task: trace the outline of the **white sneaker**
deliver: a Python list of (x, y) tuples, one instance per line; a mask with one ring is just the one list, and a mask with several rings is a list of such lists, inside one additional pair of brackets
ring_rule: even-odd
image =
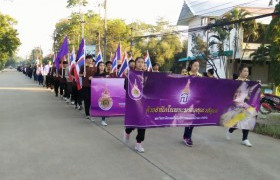
[(73, 105), (76, 103), (73, 101), (70, 103)]
[(248, 147), (252, 147), (252, 145), (248, 139), (243, 141), (242, 140), (242, 144)]
[(123, 142), (126, 144), (128, 144), (129, 140), (130, 134), (127, 134), (124, 130), (123, 138)]
[(144, 148), (142, 147), (141, 143), (136, 143), (135, 150), (140, 153), (143, 153), (144, 152)]
[(95, 122), (95, 120), (92, 116), (90, 119), (92, 122)]
[(67, 98), (66, 103), (70, 103), (70, 99), (68, 99)]
[(229, 129), (227, 129), (226, 134), (226, 138), (227, 140), (231, 140), (231, 132), (230, 134)]
[(107, 123), (106, 122), (102, 120), (101, 123), (102, 126), (107, 126)]
[(90, 119), (90, 116), (86, 116), (86, 119)]

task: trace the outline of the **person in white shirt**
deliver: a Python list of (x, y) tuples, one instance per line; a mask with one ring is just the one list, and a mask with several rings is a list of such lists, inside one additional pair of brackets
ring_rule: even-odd
[(49, 71), (49, 65), (47, 64), (46, 66), (44, 63), (43, 68), (42, 74), (43, 76), (43, 87), (47, 86), (46, 85), (46, 76), (48, 75)]

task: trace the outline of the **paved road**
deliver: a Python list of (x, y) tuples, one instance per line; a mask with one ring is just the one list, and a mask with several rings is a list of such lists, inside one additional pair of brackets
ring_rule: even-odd
[(16, 71), (5, 71), (0, 73), (0, 180), (68, 180), (117, 179), (121, 180), (128, 179), (159, 179), (166, 180), (170, 179), (193, 180), (229, 180), (233, 179), (248, 180), (275, 180), (280, 178), (280, 141), (272, 138), (252, 133), (249, 136), (254, 147), (248, 148), (240, 145), (241, 132), (237, 130), (231, 141), (226, 141), (224, 135), (225, 129), (220, 127), (205, 127), (195, 128), (193, 136), (195, 145), (191, 148), (185, 147), (181, 141), (183, 128), (173, 128), (151, 129), (147, 130), (146, 138), (144, 145), (146, 151), (143, 155), (133, 151), (135, 132), (132, 140), (127, 147), (121, 142), (123, 118), (112, 118), (108, 120), (109, 126), (104, 128), (99, 126), (100, 122), (92, 123), (85, 119), (82, 113), (55, 97), (53, 93), (40, 87), (31, 80)]

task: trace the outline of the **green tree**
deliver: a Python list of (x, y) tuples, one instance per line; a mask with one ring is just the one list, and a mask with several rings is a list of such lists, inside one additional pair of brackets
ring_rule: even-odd
[(139, 50), (140, 50), (141, 54), (146, 54), (146, 50), (148, 50), (152, 61), (152, 63), (156, 63), (160, 64), (161, 68), (161, 70), (168, 71), (175, 68), (174, 67), (174, 63), (179, 59), (175, 59), (175, 55), (181, 53), (183, 50), (183, 45), (179, 38), (179, 36), (175, 34), (170, 33), (175, 30), (174, 28), (170, 26), (170, 23), (162, 18), (159, 18), (154, 26), (150, 25), (145, 26), (147, 27), (146, 32), (144, 30), (144, 33), (160, 33), (163, 35), (159, 36), (152, 36), (145, 39), (141, 39), (136, 43), (135, 48)]
[[(280, 83), (280, 75), (279, 77), (280, 71), (280, 16), (278, 15), (273, 18), (270, 24), (267, 29), (266, 35), (266, 39), (268, 39), (270, 43), (271, 48), (270, 49), (271, 66), (270, 71), (270, 76), (273, 81), (274, 81), (276, 85), (279, 85)], [(280, 12), (280, 2), (276, 5), (275, 10), (275, 12)]]
[(252, 57), (253, 63), (258, 63), (262, 64), (270, 60), (270, 52), (271, 46), (269, 45), (265, 46), (263, 43), (256, 51), (250, 54), (251, 59)]
[(22, 60), (23, 62), (23, 58), (22, 58), (18, 56), (12, 55), (14, 56), (9, 57), (6, 63), (5, 64), (5, 68), (10, 67), (8, 66), (16, 67), (16, 65), (20, 63)]
[[(175, 29), (170, 26), (168, 22), (161, 18), (159, 18), (156, 25), (151, 25), (138, 21), (127, 25), (123, 19), (108, 19), (107, 42), (107, 47), (106, 60), (110, 59), (110, 55), (115, 51), (119, 42), (122, 44), (122, 51), (128, 52), (132, 50), (133, 57), (144, 56), (147, 50), (150, 52), (151, 59), (153, 63), (157, 62), (161, 65), (163, 70), (170, 70), (175, 61), (175, 55), (182, 52), (182, 44), (177, 34), (169, 33)], [(73, 14), (67, 19), (63, 19), (56, 24), (54, 42), (55, 40), (55, 48), (57, 52), (66, 35), (70, 41), (69, 48), (73, 46), (77, 49), (81, 38), (81, 17), (77, 14)], [(101, 49), (104, 45), (104, 20), (97, 14), (89, 10), (85, 15), (85, 36), (86, 44), (100, 45)], [(141, 36), (152, 33), (156, 33), (169, 34), (157, 37), (143, 38)]]
[(18, 37), (18, 33), (14, 26), (17, 23), (16, 20), (7, 15), (1, 14), (0, 12), (0, 69), (2, 69), (5, 65), (6, 60), (7, 62), (8, 57), (13, 55), (20, 44), (21, 44), (19, 39)]
[(85, 6), (89, 3), (88, 2), (87, 0), (67, 0), (67, 8), (70, 8), (78, 6)]
[(43, 52), (41, 48), (39, 47), (37, 47), (33, 49), (32, 50), (29, 56), (30, 61), (35, 62), (35, 60), (39, 60), (41, 63), (43, 59)]

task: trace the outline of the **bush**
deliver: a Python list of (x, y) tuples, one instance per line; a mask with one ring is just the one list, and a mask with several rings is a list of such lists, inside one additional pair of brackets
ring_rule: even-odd
[(269, 125), (261, 124), (257, 123), (255, 127), (254, 132), (259, 134), (271, 136), (271, 137), (280, 139), (280, 125)]

